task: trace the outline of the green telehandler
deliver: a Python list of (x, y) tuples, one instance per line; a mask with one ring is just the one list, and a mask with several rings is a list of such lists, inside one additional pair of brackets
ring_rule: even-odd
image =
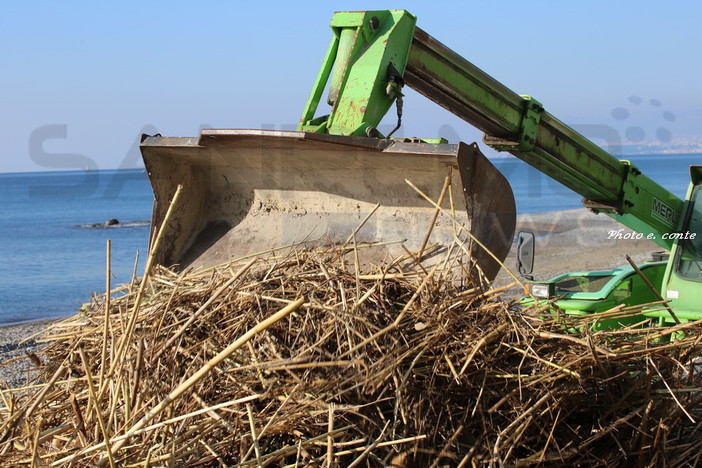
[[(550, 114), (537, 99), (515, 93), (420, 29), (414, 16), (403, 10), (336, 12), (331, 20), (332, 38), (296, 131), (236, 130), (203, 130), (197, 138), (142, 136), (141, 151), (156, 196), (152, 226), (160, 226), (177, 185), (183, 185), (182, 202), (174, 210), (154, 259), (161, 264), (203, 267), (272, 249), (323, 243), (347, 243), (351, 237), (360, 242), (386, 243), (388, 254), (414, 248), (428, 266), (459, 239), (469, 245), (466, 254), (472, 276), (488, 281), (494, 279), (513, 243), (515, 227), (515, 202), (508, 182), (474, 144), (447, 144), (445, 140), (403, 139), (381, 134), (377, 128), (385, 114), (395, 109), (399, 128), (403, 113), (403, 87), (410, 87), (485, 133), (484, 145), (510, 153), (583, 196), (583, 205), (596, 213), (604, 213), (671, 252), (667, 262), (641, 266), (601, 272), (575, 273), (530, 287), (545, 300), (570, 281), (583, 307), (569, 309), (573, 315), (600, 310), (613, 300), (633, 305), (651, 302), (651, 287), (639, 284), (643, 274), (669, 305), (646, 312), (661, 324), (702, 319), (702, 237), (702, 166), (690, 167), (691, 182), (685, 202), (656, 183), (627, 161), (619, 160)], [(418, 195), (423, 194), (443, 210), (456, 213), (451, 219), (436, 216), (438, 209)], [(530, 249), (519, 249), (522, 268), (531, 261)], [(325, 90), (328, 112), (318, 112)], [(466, 227), (457, 233), (456, 221)], [(432, 225), (430, 240), (424, 235)]]

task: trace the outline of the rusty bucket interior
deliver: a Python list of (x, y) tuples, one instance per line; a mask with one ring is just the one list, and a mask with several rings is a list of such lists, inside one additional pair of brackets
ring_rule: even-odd
[[(509, 183), (479, 150), (476, 144), (436, 144), (294, 132), (257, 130), (207, 130), (193, 138), (146, 136), (142, 139), (141, 150), (155, 196), (152, 230), (161, 225), (177, 185), (184, 186), (178, 203), (174, 206), (154, 259), (159, 264), (184, 268), (205, 268), (279, 249), (312, 248), (328, 245), (375, 244), (373, 258), (364, 258), (363, 262), (374, 262), (407, 255), (427, 266), (446, 259), (450, 255), (463, 255), (464, 272), (489, 280), (494, 278), (501, 266), (485, 248), (501, 261), (506, 257), (513, 240), (515, 224), (515, 202)], [(441, 199), (441, 211), (434, 205)]]

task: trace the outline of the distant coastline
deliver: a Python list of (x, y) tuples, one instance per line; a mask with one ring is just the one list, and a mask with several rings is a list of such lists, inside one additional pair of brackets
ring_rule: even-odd
[[(646, 156), (653, 156), (665, 154), (674, 155), (686, 155), (702, 154), (702, 144), (692, 146), (683, 146), (679, 147), (675, 146), (630, 145), (614, 146), (606, 148), (602, 148), (616, 158), (621, 159), (625, 159), (629, 157)], [(510, 158), (518, 158), (508, 153), (495, 153), (489, 155), (489, 159)]]
[(646, 145), (632, 145), (612, 146), (606, 149), (616, 157), (636, 156), (641, 155), (666, 154), (698, 154), (702, 153), (702, 144), (696, 144), (692, 145), (676, 145), (668, 146)]

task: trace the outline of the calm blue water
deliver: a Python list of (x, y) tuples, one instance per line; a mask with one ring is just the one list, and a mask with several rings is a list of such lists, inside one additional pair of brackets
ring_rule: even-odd
[[(145, 261), (153, 196), (144, 170), (113, 171), (0, 174), (0, 324), (69, 316), (90, 297), (91, 292), (103, 293), (105, 284), (105, 246), (107, 238), (112, 240), (112, 285), (123, 283), (131, 279), (136, 251), (141, 251), (140, 275)], [(581, 197), (513, 157), (492, 160), (511, 182), (520, 214), (579, 208)], [(684, 196), (689, 180), (689, 164), (702, 164), (702, 154), (682, 155), (648, 155), (629, 158), (647, 175), (680, 197)], [(104, 221), (114, 217), (131, 226), (100, 229), (79, 227)]]
[[(145, 258), (148, 242), (149, 228), (146, 222), (150, 219), (153, 197), (147, 176), (142, 170), (110, 171), (0, 174), (0, 324), (67, 316), (72, 314), (81, 304), (89, 300), (91, 291), (104, 292), (106, 239), (112, 239), (112, 285), (130, 281), (137, 249)], [(93, 229), (78, 227), (83, 225), (103, 222), (113, 217), (123, 222), (135, 222), (136, 226)]]

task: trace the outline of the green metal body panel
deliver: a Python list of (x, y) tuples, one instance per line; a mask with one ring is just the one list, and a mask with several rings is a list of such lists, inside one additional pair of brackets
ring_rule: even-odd
[[(572, 317), (584, 316), (607, 311), (619, 305), (628, 306), (658, 301), (655, 295), (630, 265), (609, 270), (567, 273), (539, 283), (555, 285), (555, 295), (558, 299), (551, 298), (547, 299), (525, 297), (520, 302), (526, 306), (532, 305), (545, 306), (552, 300), (550, 311), (554, 314), (563, 313)], [(618, 315), (614, 318), (596, 321), (592, 326), (592, 330), (611, 329), (643, 322), (646, 317), (642, 314), (632, 314), (628, 315)], [(657, 289), (661, 288), (666, 268), (666, 262), (656, 262), (639, 265), (641, 271)]]
[[(666, 269), (661, 294), (663, 298), (668, 300), (677, 317), (682, 321), (702, 319), (702, 166), (690, 166), (691, 183), (685, 196), (688, 201), (679, 232), (685, 238), (676, 240), (670, 255), (670, 260)], [(659, 318), (662, 324), (674, 324), (673, 319), (664, 311), (652, 311), (646, 315)]]

